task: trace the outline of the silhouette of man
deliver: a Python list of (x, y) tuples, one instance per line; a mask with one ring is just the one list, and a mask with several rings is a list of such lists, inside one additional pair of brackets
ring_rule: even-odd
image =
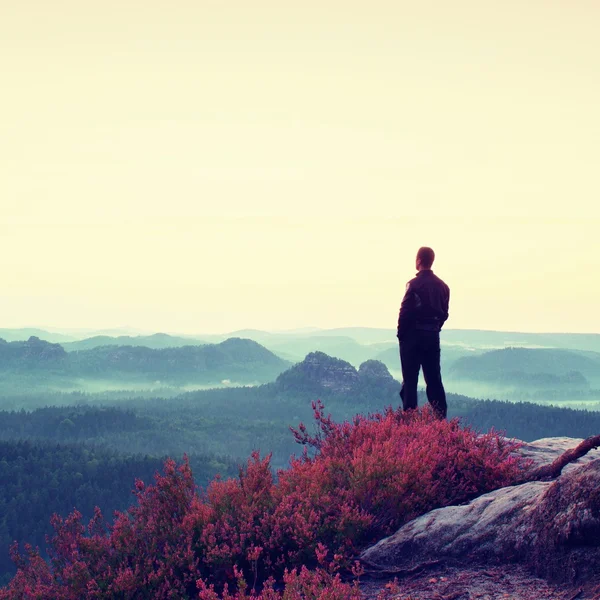
[(417, 390), (419, 371), (421, 366), (426, 384), (427, 399), (440, 419), (446, 418), (447, 412), (446, 396), (441, 377), (440, 352), (440, 331), (448, 317), (449, 299), (450, 293), (449, 288), (431, 269), (436, 254), (430, 247), (420, 247), (416, 257), (417, 276), (407, 283), (406, 290), (399, 312), (397, 335), (399, 342), (403, 381), (401, 393), (404, 411), (417, 408)]

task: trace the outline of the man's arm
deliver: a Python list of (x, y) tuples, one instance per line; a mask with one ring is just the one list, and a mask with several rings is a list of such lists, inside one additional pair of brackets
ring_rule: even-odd
[(443, 299), (442, 305), (443, 309), (443, 315), (442, 320), (440, 326), (440, 330), (444, 324), (449, 316), (449, 307), (450, 289), (446, 284), (445, 289), (445, 295)]
[(421, 303), (419, 296), (412, 290), (410, 281), (406, 287), (406, 291), (400, 307), (397, 328), (397, 336), (400, 341), (404, 335), (411, 327), (416, 317), (416, 313)]

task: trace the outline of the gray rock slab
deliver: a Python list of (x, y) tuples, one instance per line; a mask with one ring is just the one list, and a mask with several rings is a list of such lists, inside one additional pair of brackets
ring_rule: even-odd
[(497, 537), (505, 533), (505, 529), (513, 528), (517, 518), (533, 507), (541, 494), (547, 490), (552, 482), (530, 482), (518, 486), (502, 488), (481, 496), (465, 505), (451, 506), (432, 511), (406, 524), (391, 536), (382, 540), (365, 551), (360, 557), (362, 562), (371, 567), (384, 570), (393, 569), (410, 569), (421, 563), (442, 558), (466, 558), (485, 555), (492, 557), (504, 551), (496, 545)]
[[(368, 569), (384, 571), (409, 571), (420, 565), (439, 560), (465, 564), (509, 562), (513, 560), (526, 560), (529, 555), (535, 558), (537, 571), (544, 552), (551, 550), (554, 556), (572, 553), (574, 547), (581, 547), (587, 563), (596, 565), (600, 552), (600, 451), (595, 450), (567, 467), (558, 479), (548, 482), (529, 482), (515, 486), (502, 488), (483, 495), (466, 504), (437, 509), (409, 522), (392, 535), (364, 551), (360, 558)], [(570, 438), (546, 438), (523, 446), (521, 452), (538, 466), (551, 462), (567, 450), (575, 447), (583, 440)], [(552, 563), (552, 557), (548, 556), (548, 564)]]

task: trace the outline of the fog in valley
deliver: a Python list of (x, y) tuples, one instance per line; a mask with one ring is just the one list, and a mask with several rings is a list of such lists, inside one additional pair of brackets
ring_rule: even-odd
[[(56, 402), (51, 398), (88, 397), (92, 400), (115, 400), (133, 397), (171, 397), (190, 391), (260, 385), (274, 380), (282, 372), (315, 350), (345, 361), (357, 368), (367, 360), (381, 361), (396, 380), (402, 381), (397, 339), (393, 330), (365, 328), (276, 332), (244, 330), (216, 335), (179, 336), (160, 333), (145, 335), (90, 335), (82, 337), (40, 330), (0, 330), (3, 377), (0, 381), (0, 408), (27, 408), (19, 398), (27, 398), (36, 405)], [(600, 335), (513, 333), (465, 330), (448, 330), (441, 333), (441, 355), (443, 378), (448, 391), (479, 399), (534, 402), (540, 404), (598, 409), (600, 405)]]

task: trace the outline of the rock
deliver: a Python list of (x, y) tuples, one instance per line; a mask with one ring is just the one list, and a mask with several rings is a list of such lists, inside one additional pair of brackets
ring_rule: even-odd
[(354, 401), (361, 399), (366, 403), (376, 404), (387, 403), (392, 399), (397, 397), (399, 390), (399, 384), (390, 374), (384, 363), (374, 360), (364, 361), (358, 370), (351, 364), (343, 360), (332, 357), (320, 351), (316, 351), (308, 354), (306, 358), (278, 376), (274, 386), (282, 390), (289, 389), (300, 390), (313, 393), (317, 397), (325, 397), (350, 398)]
[(559, 477), (537, 500), (530, 511), (525, 511), (517, 521), (512, 532), (504, 531), (499, 534), (500, 546), (509, 549), (513, 549), (531, 565), (537, 574), (556, 580), (568, 579), (585, 581), (594, 576), (600, 578), (600, 459), (596, 459)]
[(504, 533), (504, 529), (511, 530), (516, 519), (525, 511), (532, 509), (540, 495), (548, 489), (550, 482), (531, 482), (519, 486), (504, 488), (482, 495), (466, 505), (450, 506), (432, 511), (406, 524), (391, 536), (382, 540), (361, 555), (361, 561), (369, 567), (379, 570), (410, 570), (421, 564), (440, 559), (455, 559), (466, 560), (503, 558), (504, 550), (498, 547), (497, 538)]
[(358, 372), (359, 378), (366, 378), (374, 380), (381, 381), (388, 383), (396, 383), (386, 366), (383, 362), (376, 360), (369, 360), (362, 363), (359, 368)]
[(290, 369), (279, 376), (276, 383), (281, 386), (294, 385), (301, 381), (303, 387), (312, 386), (334, 392), (341, 393), (350, 391), (354, 389), (359, 380), (358, 372), (351, 364), (343, 360), (331, 357), (324, 353), (317, 351), (308, 354), (303, 361), (295, 365)]
[[(554, 437), (550, 438), (544, 438), (528, 443), (524, 443), (519, 452), (527, 458), (533, 461), (533, 466), (536, 467), (551, 463), (566, 451), (578, 445), (584, 439), (580, 438), (560, 437)], [(600, 449), (596, 449), (591, 451), (585, 456), (571, 464), (566, 466), (563, 473), (568, 472), (594, 459), (600, 458)]]
[(19, 370), (26, 370), (39, 367), (48, 367), (52, 368), (61, 363), (65, 362), (68, 354), (60, 344), (52, 343), (42, 340), (32, 335), (27, 341), (17, 341), (8, 343), (0, 344), (0, 370), (11, 368)]
[[(432, 511), (406, 524), (391, 536), (382, 540), (361, 554), (361, 560), (368, 569), (383, 572), (407, 572), (436, 560), (451, 564), (494, 564), (522, 561), (528, 564), (536, 573), (559, 580), (587, 580), (600, 577), (600, 460), (596, 449), (567, 467), (557, 480), (548, 482), (530, 482), (497, 490), (481, 496), (465, 505), (446, 507)], [(547, 438), (523, 446), (522, 452), (534, 461), (535, 466), (551, 462), (567, 449), (574, 447), (581, 441), (570, 438)]]

